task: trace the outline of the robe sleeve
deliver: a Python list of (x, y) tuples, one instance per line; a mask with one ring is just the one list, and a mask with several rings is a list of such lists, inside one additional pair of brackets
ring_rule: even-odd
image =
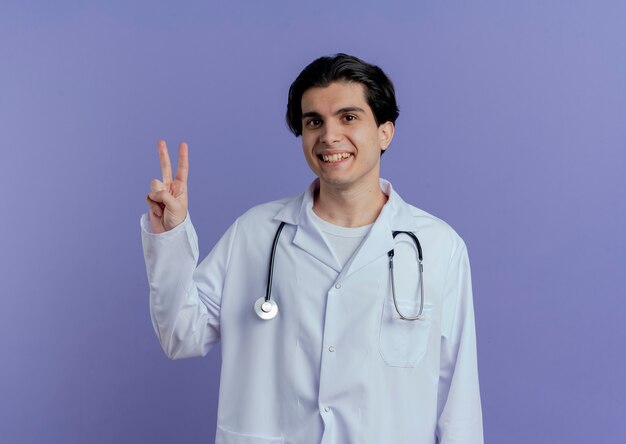
[(140, 222), (142, 235), (142, 244), (150, 292), (150, 311), (153, 326), (165, 353), (171, 360), (206, 355), (220, 338), (220, 312), (221, 296), (237, 226), (237, 221), (225, 233), (205, 259), (196, 267), (199, 255), (198, 239), (188, 213), (184, 222), (167, 232), (156, 234), (151, 232), (149, 219), (147, 214), (142, 215)]
[(446, 277), (442, 317), (441, 354), (438, 396), (437, 442), (441, 444), (483, 444), (482, 415), (477, 364), (477, 356), (470, 265), (465, 244), (459, 239), (452, 253)]

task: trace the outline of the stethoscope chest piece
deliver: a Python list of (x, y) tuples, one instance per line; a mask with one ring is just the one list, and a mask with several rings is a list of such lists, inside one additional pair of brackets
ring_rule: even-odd
[(269, 320), (274, 318), (278, 313), (278, 307), (275, 301), (273, 300), (266, 301), (266, 297), (261, 297), (255, 302), (254, 309), (255, 313), (263, 320)]

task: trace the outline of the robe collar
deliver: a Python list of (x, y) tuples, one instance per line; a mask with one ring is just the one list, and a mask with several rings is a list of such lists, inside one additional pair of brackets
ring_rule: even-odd
[(417, 225), (410, 208), (393, 189), (390, 182), (380, 178), (380, 188), (389, 198), (365, 238), (353, 256), (342, 270), (331, 249), (317, 225), (312, 219), (308, 210), (312, 211), (315, 190), (319, 187), (319, 179), (315, 180), (304, 193), (289, 200), (279, 211), (273, 219), (297, 226), (292, 242), (297, 246), (344, 277), (358, 270), (384, 255), (394, 248), (393, 231), (406, 231), (417, 232)]

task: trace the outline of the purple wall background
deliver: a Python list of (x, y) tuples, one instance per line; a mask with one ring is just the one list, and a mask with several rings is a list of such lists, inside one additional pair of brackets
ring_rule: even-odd
[(10, 443), (62, 442), (67, 443), (196, 443), (213, 441), (219, 380), (219, 346), (205, 359), (170, 362), (161, 351), (149, 320), (148, 293), (138, 225), (150, 179), (160, 174), (155, 141), (164, 137), (175, 151), (180, 140), (190, 142), (190, 209), (200, 237), (203, 257), (233, 219), (253, 204), (301, 192), (312, 179), (298, 145), (283, 124), (287, 87), (304, 65), (318, 56), (345, 50), (384, 67), (396, 84), (401, 112), (394, 143), (383, 161), (383, 173), (407, 200), (449, 222), (466, 239), (472, 260), (486, 441), (494, 444), (622, 442), (626, 433), (625, 337), (626, 195), (626, 5), (620, 1), (427, 1), (377, 3), (267, 1), (263, 2), (110, 2), (96, 6), (73, 1), (43, 2), (3, 1), (0, 7), (0, 138), (2, 171), (0, 357), (0, 441)]

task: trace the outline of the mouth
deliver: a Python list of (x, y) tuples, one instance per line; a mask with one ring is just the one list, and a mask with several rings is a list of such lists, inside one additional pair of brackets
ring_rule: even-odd
[(351, 157), (353, 157), (353, 154), (349, 153), (337, 153), (333, 154), (325, 154), (317, 155), (319, 156), (317, 157), (325, 163), (337, 163), (342, 161)]

